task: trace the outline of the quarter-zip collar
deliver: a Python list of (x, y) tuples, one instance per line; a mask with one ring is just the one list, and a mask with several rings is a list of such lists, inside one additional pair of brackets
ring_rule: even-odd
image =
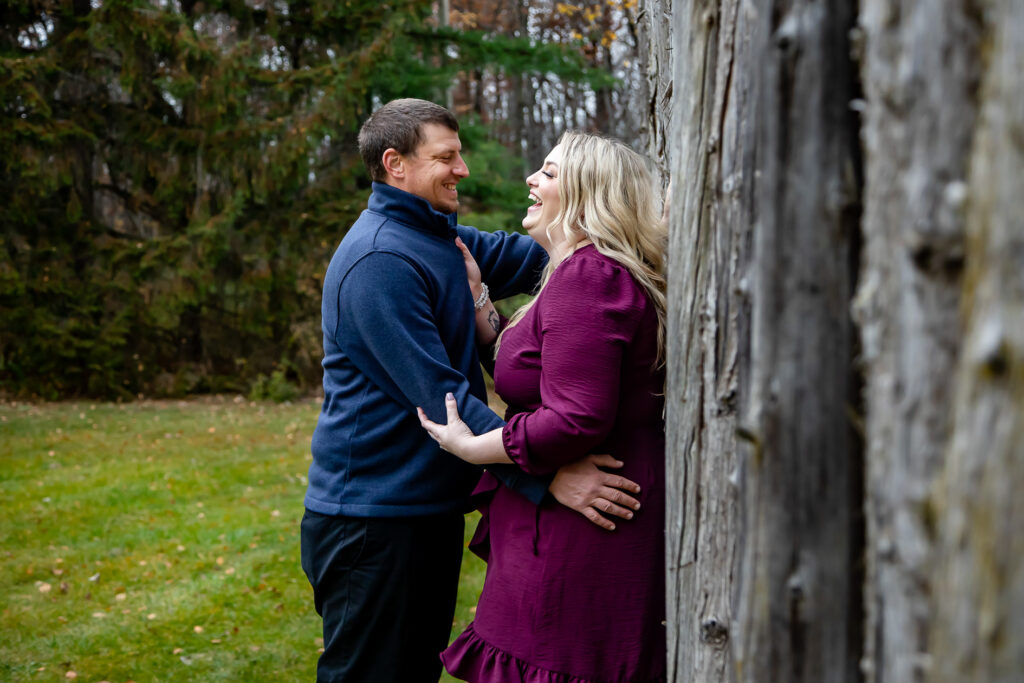
[(458, 217), (456, 212), (442, 213), (433, 208), (428, 201), (418, 196), (384, 183), (373, 182), (371, 195), (368, 202), (368, 210), (384, 215), (415, 230), (453, 239), (457, 234), (456, 229)]

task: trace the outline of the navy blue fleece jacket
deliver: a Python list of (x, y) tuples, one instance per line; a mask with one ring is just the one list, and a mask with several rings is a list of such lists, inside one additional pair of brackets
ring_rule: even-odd
[[(459, 235), (476, 258), (494, 300), (533, 289), (547, 256), (533, 240), (522, 235), (484, 232), (457, 224), (457, 215), (438, 213), (423, 199), (385, 184), (374, 183), (368, 206), (345, 236), (332, 259), (325, 276), (322, 306), (324, 401), (312, 442), (312, 456), (305, 507), (321, 514), (363, 517), (404, 517), (467, 510), (469, 495), (482, 471), (441, 450), (421, 427), (414, 409), (420, 405), (434, 421), (445, 421), (444, 393), (455, 393), (462, 418), (476, 434), (503, 426), (503, 421), (486, 406), (486, 391), (475, 340), (475, 315), (463, 260), (453, 240)], [(508, 486), (539, 503), (550, 480), (529, 477), (513, 465), (488, 467)]]

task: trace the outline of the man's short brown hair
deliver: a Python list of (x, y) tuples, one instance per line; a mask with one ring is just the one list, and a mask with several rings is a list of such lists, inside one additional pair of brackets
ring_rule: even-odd
[(399, 154), (407, 155), (413, 152), (422, 142), (422, 125), (433, 123), (442, 125), (457, 133), (459, 129), (457, 118), (447, 109), (429, 101), (412, 98), (392, 100), (381, 107), (366, 120), (360, 130), (358, 137), (359, 150), (372, 181), (383, 182), (388, 178), (382, 161), (383, 153), (393, 147)]

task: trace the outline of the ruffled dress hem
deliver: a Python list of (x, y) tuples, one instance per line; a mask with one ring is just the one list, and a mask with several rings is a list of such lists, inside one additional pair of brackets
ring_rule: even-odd
[(665, 683), (666, 674), (650, 679), (623, 681), (588, 679), (545, 669), (521, 660), (490, 644), (476, 633), (471, 623), (440, 656), (446, 670), (454, 677), (473, 683)]

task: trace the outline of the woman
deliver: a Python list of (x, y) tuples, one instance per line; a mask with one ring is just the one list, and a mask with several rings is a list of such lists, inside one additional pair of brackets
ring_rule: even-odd
[[(607, 453), (626, 463), (619, 473), (641, 485), (641, 511), (610, 534), (555, 503), (536, 506), (507, 488), (495, 486), (482, 523), (490, 544), (487, 572), (474, 623), (441, 655), (448, 672), (465, 680), (491, 683), (529, 681), (534, 683), (660, 681), (665, 678), (664, 585), (663, 563), (664, 505), (663, 356), (665, 307), (663, 264), (666, 232), (660, 223), (650, 175), (642, 158), (618, 142), (587, 134), (567, 133), (528, 182), (533, 203), (522, 225), (551, 255), (537, 298), (515, 314), (500, 336), (494, 376), (496, 390), (509, 406), (506, 427), (474, 436), (459, 418), (454, 399), (447, 398), (448, 425), (434, 424), (420, 411), (421, 423), (443, 448), (468, 461), (481, 464), (514, 462), (527, 472), (543, 475), (592, 453)], [(498, 318), (489, 304), (478, 317), (478, 334), (483, 342), (498, 334), (486, 321)], [(472, 282), (474, 266), (464, 249), (475, 295), (482, 286)]]

